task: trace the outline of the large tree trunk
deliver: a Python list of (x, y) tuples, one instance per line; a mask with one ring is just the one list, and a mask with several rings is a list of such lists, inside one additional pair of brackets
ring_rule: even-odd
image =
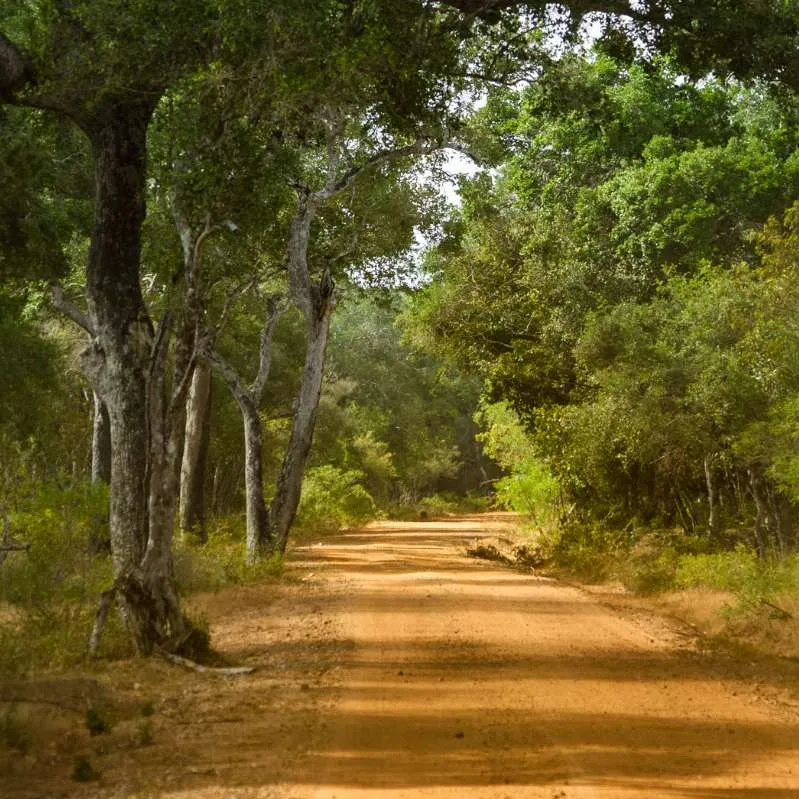
[(269, 518), (271, 545), (274, 551), (285, 553), (289, 532), (295, 518), (301, 497), (302, 480), (312, 443), (324, 372), (325, 357), (331, 316), (334, 305), (334, 284), (326, 273), (318, 286), (313, 287), (312, 315), (307, 321), (307, 338), (305, 361), (301, 385), (294, 412), (291, 434), (277, 482), (276, 493), (270, 507)]
[(208, 540), (205, 525), (205, 502), (204, 491), (210, 430), (212, 386), (211, 371), (206, 363), (198, 362), (195, 367), (186, 405), (186, 426), (180, 480), (180, 529), (184, 535), (192, 535), (202, 542)]
[[(93, 375), (109, 413), (112, 448), (110, 530), (113, 567), (117, 593), (124, 618), (138, 650), (147, 654), (156, 646), (176, 647), (186, 630), (172, 583), (170, 558), (149, 556), (150, 550), (160, 553), (169, 542), (148, 540), (148, 477), (149, 443), (147, 385), (154, 334), (144, 305), (139, 282), (141, 230), (145, 215), (146, 128), (153, 108), (149, 97), (97, 111), (93, 122), (84, 126), (92, 142), (95, 167), (95, 215), (87, 271), (87, 289), (93, 317), (96, 323), (96, 337), (83, 362)], [(148, 562), (142, 562), (147, 548)]]
[(110, 421), (107, 406), (96, 391), (93, 394), (94, 411), (92, 441), (91, 478), (93, 483), (101, 482), (109, 484), (111, 480), (111, 444)]

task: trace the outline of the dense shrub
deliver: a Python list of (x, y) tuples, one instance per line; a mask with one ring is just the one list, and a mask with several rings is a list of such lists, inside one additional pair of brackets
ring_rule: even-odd
[(303, 525), (318, 528), (335, 528), (359, 524), (376, 517), (378, 513), (374, 500), (362, 484), (363, 473), (355, 470), (347, 470), (331, 465), (325, 465), (309, 469), (306, 473), (298, 515), (299, 522)]

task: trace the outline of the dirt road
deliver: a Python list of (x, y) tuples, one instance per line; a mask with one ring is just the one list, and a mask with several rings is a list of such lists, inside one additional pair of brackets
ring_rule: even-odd
[(767, 703), (754, 685), (737, 680), (734, 667), (696, 653), (666, 623), (610, 609), (577, 588), (464, 557), (463, 544), (504, 522), (498, 516), (419, 524), (382, 523), (298, 549), (297, 583), (284, 587), (237, 589), (204, 600), (217, 645), (237, 660), (259, 666), (253, 677), (229, 681), (181, 672), (163, 663), (141, 677), (131, 673), (117, 677), (119, 690), (135, 691), (140, 700), (158, 680), (151, 745), (126, 747), (124, 733), (93, 760), (102, 772), (101, 782), (81, 787), (65, 780), (51, 796), (168, 797), (175, 799), (461, 799), (786, 799), (799, 797), (799, 717), (790, 706)]
[(376, 799), (384, 797), (631, 799), (662, 797), (799, 797), (799, 723), (752, 703), (750, 688), (723, 679), (701, 658), (689, 656), (664, 626), (617, 614), (575, 588), (466, 559), (458, 551), (476, 532), (474, 519), (453, 524), (381, 525), (310, 550), (320, 578), (341, 583), (336, 623), (353, 644), (335, 671), (336, 701), (319, 721), (326, 729), (298, 764), (284, 795), (322, 799)]

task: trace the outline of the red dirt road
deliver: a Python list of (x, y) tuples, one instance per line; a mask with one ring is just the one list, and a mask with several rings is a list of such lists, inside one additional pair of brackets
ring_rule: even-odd
[[(117, 699), (113, 732), (92, 739), (75, 717), (59, 742), (0, 762), (0, 796), (204, 799), (679, 799), (797, 799), (799, 795), (799, 714), (796, 703), (774, 701), (776, 693), (737, 676), (747, 665), (696, 653), (688, 640), (660, 619), (610, 608), (582, 589), (464, 557), (465, 542), (501, 530), (508, 520), (497, 514), (426, 523), (381, 523), (297, 549), (295, 580), (228, 590), (204, 597), (198, 607), (209, 619), (215, 645), (233, 660), (258, 667), (250, 678), (226, 679), (186, 672), (157, 660), (110, 664), (98, 686)], [(78, 784), (68, 778), (76, 754), (86, 754), (100, 775), (98, 782)], [(136, 714), (145, 703), (154, 711), (145, 720)]]
[(382, 524), (306, 550), (318, 579), (339, 585), (334, 619), (352, 646), (334, 671), (336, 701), (319, 718), (323, 729), (284, 785), (283, 796), (301, 799), (373, 799), (395, 797), (507, 799), (642, 799), (688, 797), (770, 799), (799, 797), (799, 720), (753, 702), (749, 688), (722, 678), (705, 659), (685, 652), (665, 627), (611, 611), (576, 588), (464, 558), (461, 545), (492, 524), (479, 517), (451, 523)]

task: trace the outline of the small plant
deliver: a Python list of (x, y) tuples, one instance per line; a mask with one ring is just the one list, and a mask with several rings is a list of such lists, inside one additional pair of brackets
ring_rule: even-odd
[(152, 722), (148, 719), (147, 719), (140, 722), (136, 728), (135, 739), (136, 744), (143, 747), (151, 745), (153, 742), (153, 731)]
[(141, 716), (145, 718), (151, 717), (155, 712), (155, 708), (154, 704), (152, 700), (148, 700), (143, 703), (140, 709)]
[(278, 553), (267, 559), (247, 564), (244, 541), (244, 521), (238, 517), (227, 517), (216, 521), (209, 533), (208, 541), (200, 546), (186, 541), (177, 542), (174, 555), (174, 565), (176, 578), (182, 594), (190, 594), (205, 591), (217, 591), (226, 586), (250, 583), (281, 575), (284, 558)]
[(22, 754), (28, 753), (32, 740), (31, 732), (28, 726), (18, 718), (16, 706), (12, 704), (5, 712), (0, 720), (0, 743)]
[(95, 736), (110, 732), (111, 727), (107, 720), (103, 718), (97, 710), (93, 708), (89, 708), (86, 713), (85, 718), (85, 725), (91, 736)]
[(100, 775), (92, 766), (88, 758), (84, 756), (77, 756), (74, 761), (73, 769), (71, 775), (72, 781), (84, 783), (99, 780)]

